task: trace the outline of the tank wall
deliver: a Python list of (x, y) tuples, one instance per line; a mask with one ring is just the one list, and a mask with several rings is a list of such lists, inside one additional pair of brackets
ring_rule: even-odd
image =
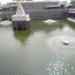
[(25, 11), (35, 11), (44, 10), (46, 6), (51, 5), (58, 5), (58, 2), (34, 2), (32, 3), (22, 3), (23, 7), (24, 7)]
[[(56, 5), (59, 3), (55, 2), (36, 2), (34, 3), (22, 3), (23, 7), (25, 11), (25, 12), (30, 14), (31, 19), (42, 19), (55, 18), (65, 18), (67, 14), (68, 10), (69, 9), (61, 8), (55, 9), (57, 8), (53, 9), (46, 9), (46, 6), (49, 5)], [(9, 11), (5, 11), (1, 14), (3, 14), (2, 17), (5, 18), (3, 17), (12, 18), (10, 17), (16, 13), (16, 11), (11, 11), (13, 10)]]

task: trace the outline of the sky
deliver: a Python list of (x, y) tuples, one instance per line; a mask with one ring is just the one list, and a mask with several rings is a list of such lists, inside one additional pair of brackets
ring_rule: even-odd
[[(12, 0), (0, 0), (1, 3), (4, 4), (8, 2), (11, 2)], [(59, 0), (59, 1), (67, 1), (69, 3), (71, 2), (71, 0)], [(41, 1), (41, 0), (35, 0), (35, 1)], [(50, 1), (54, 1), (54, 0), (50, 0)], [(42, 0), (42, 1), (44, 1)], [(56, 1), (56, 0), (55, 1)]]

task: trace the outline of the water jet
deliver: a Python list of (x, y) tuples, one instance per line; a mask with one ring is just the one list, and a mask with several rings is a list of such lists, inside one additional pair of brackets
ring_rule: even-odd
[(68, 40), (67, 40), (63, 40), (63, 44), (66, 45), (68, 45), (72, 42)]

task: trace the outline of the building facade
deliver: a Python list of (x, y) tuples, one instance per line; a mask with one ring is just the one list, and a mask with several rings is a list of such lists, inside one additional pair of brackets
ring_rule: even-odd
[[(63, 6), (59, 5), (58, 6), (58, 2), (51, 2), (50, 1), (48, 2), (49, 1), (46, 2), (41, 1), (43, 2), (37, 2), (29, 1), (27, 2), (22, 2), (22, 5), (25, 11), (25, 12), (30, 14), (31, 19), (42, 19), (55, 18), (66, 18), (67, 16), (68, 9), (67, 8), (63, 8)], [(7, 4), (7, 5), (3, 7), (3, 9), (2, 14), (4, 15), (0, 15), (0, 17), (12, 18), (10, 17), (14, 14), (15, 14), (17, 7), (17, 3), (11, 3)]]

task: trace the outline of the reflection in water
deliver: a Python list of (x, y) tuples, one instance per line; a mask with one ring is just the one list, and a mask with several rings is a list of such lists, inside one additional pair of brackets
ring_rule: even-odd
[(66, 36), (75, 36), (74, 32), (75, 34), (75, 30), (71, 28), (67, 23), (67, 25), (65, 24), (62, 28), (58, 28), (50, 32), (49, 31), (47, 35), (48, 35), (49, 38), (50, 36), (52, 37), (59, 36), (63, 36), (61, 35)]
[[(42, 21), (33, 21), (33, 22), (30, 29), (29, 30), (17, 32), (13, 31), (11, 27), (8, 28), (0, 27), (0, 75), (52, 75), (75, 75), (75, 57), (75, 31), (74, 27), (72, 30), (72, 26), (69, 26), (68, 23), (59, 21), (55, 24), (50, 26), (42, 23)], [(64, 35), (64, 38), (72, 41), (73, 42), (66, 46), (62, 44), (62, 40), (61, 40)]]
[(51, 60), (48, 66), (47, 70), (49, 73), (49, 75), (71, 75), (75, 73), (74, 69), (75, 71), (75, 68), (68, 63), (66, 61), (64, 57), (62, 56), (53, 56), (51, 59)]
[[(1, 50), (6, 50), (6, 48), (8, 52), (9, 51), (12, 49), (19, 48), (20, 46), (20, 42), (17, 42), (14, 37), (13, 35), (13, 31), (11, 27), (7, 27), (9, 28), (0, 28), (0, 50), (3, 49)], [(19, 45), (18, 47), (16, 46)]]
[(68, 27), (72, 27), (70, 28), (75, 29), (75, 23), (67, 20), (63, 21), (70, 26)]
[(22, 43), (26, 42), (25, 41), (29, 36), (31, 32), (29, 28), (28, 30), (22, 31), (14, 31), (14, 35), (17, 40), (18, 40)]

